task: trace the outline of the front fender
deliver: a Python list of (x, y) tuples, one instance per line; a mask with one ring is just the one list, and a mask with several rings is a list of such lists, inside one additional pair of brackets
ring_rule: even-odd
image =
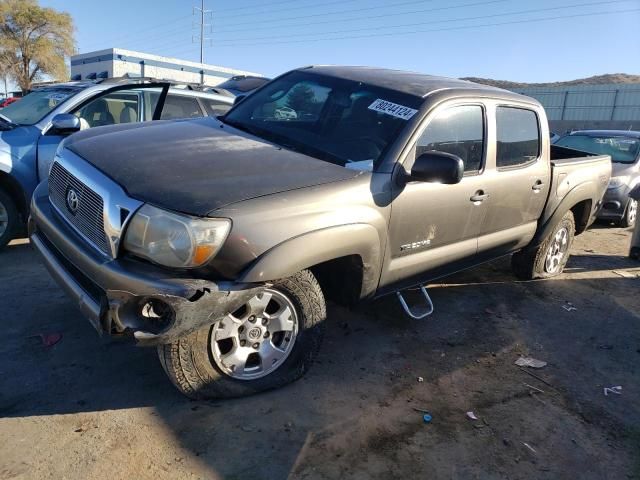
[(314, 231), (288, 240), (272, 248), (259, 257), (241, 276), (239, 281), (245, 283), (266, 282), (290, 276), (299, 271), (324, 262), (351, 255), (357, 255), (362, 259), (363, 273), (361, 297), (367, 296), (376, 291), (381, 261), (381, 247), (378, 232), (373, 226), (366, 224), (349, 224)]

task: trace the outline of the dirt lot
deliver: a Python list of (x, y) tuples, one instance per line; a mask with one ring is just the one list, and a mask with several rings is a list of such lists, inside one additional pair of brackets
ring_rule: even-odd
[[(0, 479), (134, 479), (205, 478), (245, 479), (406, 478), (613, 479), (640, 478), (640, 265), (625, 258), (630, 233), (615, 228), (595, 228), (578, 239), (566, 274), (552, 281), (516, 282), (504, 260), (431, 286), (437, 313), (424, 322), (405, 318), (391, 296), (351, 311), (331, 306), (326, 340), (318, 363), (304, 379), (284, 389), (244, 399), (219, 402), (190, 402), (179, 395), (164, 376), (154, 351), (103, 343), (49, 277), (26, 242), (16, 242), (0, 255), (0, 315), (5, 334), (0, 350)], [(549, 363), (532, 377), (513, 364), (520, 354), (530, 354)], [(62, 334), (55, 346), (44, 346), (40, 335)], [(603, 387), (623, 386), (621, 395), (603, 395)], [(427, 425), (415, 408), (431, 411), (433, 422)], [(466, 411), (474, 411), (479, 421), (467, 419)], [(568, 301), (578, 310), (567, 312)]]

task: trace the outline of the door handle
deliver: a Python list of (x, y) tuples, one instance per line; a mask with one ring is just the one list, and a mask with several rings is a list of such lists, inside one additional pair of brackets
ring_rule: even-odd
[(532, 187), (532, 190), (536, 192), (542, 191), (541, 190), (544, 185), (544, 184), (541, 180), (537, 180)]
[(470, 197), (470, 201), (474, 202), (475, 203), (479, 203), (490, 197), (490, 195), (489, 194), (485, 194), (483, 190), (478, 190), (474, 195)]

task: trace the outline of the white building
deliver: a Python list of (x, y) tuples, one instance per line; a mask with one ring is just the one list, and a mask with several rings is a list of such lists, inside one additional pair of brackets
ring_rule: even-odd
[(71, 80), (79, 80), (125, 76), (136, 77), (150, 77), (188, 83), (196, 83), (214, 86), (219, 84), (235, 75), (246, 75), (261, 76), (260, 74), (223, 67), (193, 62), (139, 52), (115, 48), (102, 50), (71, 56)]

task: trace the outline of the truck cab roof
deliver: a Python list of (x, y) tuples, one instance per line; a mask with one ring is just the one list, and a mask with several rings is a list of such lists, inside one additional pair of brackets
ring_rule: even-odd
[(507, 90), (463, 80), (399, 70), (362, 66), (346, 66), (319, 65), (301, 68), (300, 71), (309, 70), (319, 74), (360, 82), (379, 87), (388, 89), (423, 98), (435, 92), (445, 90), (472, 91), (474, 95), (483, 96), (492, 96), (530, 102), (535, 101), (530, 98)]

